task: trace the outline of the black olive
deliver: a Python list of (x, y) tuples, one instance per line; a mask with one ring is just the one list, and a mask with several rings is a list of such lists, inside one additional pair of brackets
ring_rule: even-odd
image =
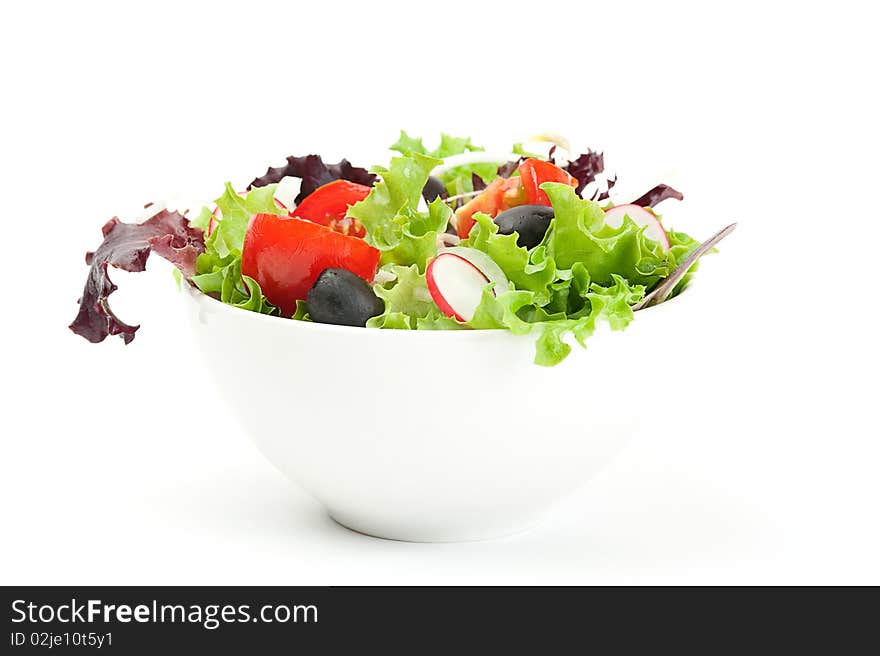
[(368, 319), (384, 312), (384, 303), (374, 293), (370, 285), (356, 274), (341, 268), (328, 268), (321, 273), (307, 295), (307, 307), (310, 318), (315, 322), (332, 324), (364, 327)]
[(447, 191), (443, 182), (438, 178), (433, 176), (429, 176), (426, 183), (423, 188), (422, 195), (426, 202), (432, 202), (438, 197), (445, 198), (447, 195)]
[(507, 235), (518, 232), (517, 245), (530, 249), (541, 243), (554, 215), (553, 208), (545, 205), (522, 205), (503, 211), (496, 216), (494, 221), (499, 227), (498, 234)]

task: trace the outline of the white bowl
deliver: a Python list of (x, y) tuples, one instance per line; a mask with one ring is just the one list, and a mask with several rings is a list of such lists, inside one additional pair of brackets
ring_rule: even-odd
[(584, 351), (576, 345), (568, 359), (552, 369), (533, 365), (534, 337), (517, 337), (506, 331), (404, 331), (367, 329), (309, 323), (261, 315), (231, 307), (189, 288), (186, 303), (196, 337), (223, 398), (265, 456), (283, 473), (311, 493), (338, 523), (367, 535), (410, 541), (455, 541), (484, 539), (518, 532), (535, 524), (547, 511), (605, 466), (646, 418), (662, 420), (655, 380), (644, 377), (664, 372), (664, 366), (648, 366), (664, 351), (686, 346), (688, 334), (675, 314), (689, 303), (690, 290), (675, 300), (641, 312), (624, 332), (598, 330)]

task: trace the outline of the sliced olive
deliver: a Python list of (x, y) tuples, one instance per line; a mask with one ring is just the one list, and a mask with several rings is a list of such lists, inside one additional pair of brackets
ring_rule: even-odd
[(522, 205), (500, 212), (493, 221), (499, 226), (498, 234), (507, 235), (518, 232), (517, 245), (530, 249), (541, 243), (554, 215), (553, 208), (545, 205)]
[(384, 312), (384, 302), (377, 297), (368, 283), (352, 272), (341, 268), (328, 268), (321, 273), (308, 293), (306, 301), (310, 318), (315, 322), (332, 324), (364, 327), (368, 319)]
[(447, 195), (447, 191), (443, 182), (438, 178), (434, 176), (429, 176), (427, 181), (422, 190), (422, 195), (426, 202), (431, 202), (438, 197), (445, 198)]

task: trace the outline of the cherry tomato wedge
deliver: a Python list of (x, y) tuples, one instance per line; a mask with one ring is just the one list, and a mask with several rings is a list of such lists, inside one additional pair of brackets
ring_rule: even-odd
[(502, 211), (525, 203), (522, 185), (520, 178), (513, 178), (497, 178), (487, 186), (483, 192), (458, 209), (455, 214), (457, 231), (460, 238), (466, 238), (475, 223), (472, 217), (476, 213), (481, 212), (493, 217)]
[(341, 179), (321, 186), (305, 198), (289, 215), (311, 221), (328, 227), (343, 234), (348, 234), (362, 238), (365, 234), (365, 228), (355, 219), (345, 217), (348, 207), (366, 198), (373, 188)]
[(540, 189), (540, 185), (546, 182), (555, 182), (568, 184), (577, 188), (578, 181), (562, 169), (547, 161), (531, 158), (526, 160), (518, 167), (525, 194), (525, 204), (537, 204), (549, 206), (551, 204), (546, 193)]
[(507, 179), (499, 178), (490, 183), (484, 191), (456, 211), (456, 224), (459, 237), (466, 238), (474, 224), (473, 215), (479, 211), (494, 217), (502, 211), (524, 204), (551, 206), (548, 195), (539, 187), (545, 182), (560, 182), (577, 187), (578, 181), (564, 170), (547, 161), (531, 158), (521, 163), (518, 168), (520, 176)]
[(379, 265), (380, 252), (359, 238), (342, 234), (322, 225), (301, 219), (267, 214), (257, 214), (252, 220), (245, 237), (242, 255), (242, 273), (256, 280), (269, 301), (280, 308), (283, 316), (290, 316), (295, 312), (297, 300), (303, 300), (321, 272), (328, 268), (345, 268), (371, 283)]

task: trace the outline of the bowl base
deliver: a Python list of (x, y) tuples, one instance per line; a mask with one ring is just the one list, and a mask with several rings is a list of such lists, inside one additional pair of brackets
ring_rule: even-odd
[(342, 516), (338, 513), (328, 512), (328, 516), (337, 524), (346, 529), (368, 537), (395, 541), (421, 543), (452, 543), (485, 541), (504, 538), (530, 531), (543, 522), (544, 516), (536, 518), (524, 524), (486, 531), (475, 531), (451, 529), (447, 531), (410, 529), (412, 530), (391, 529), (375, 526), (364, 525), (353, 519)]

